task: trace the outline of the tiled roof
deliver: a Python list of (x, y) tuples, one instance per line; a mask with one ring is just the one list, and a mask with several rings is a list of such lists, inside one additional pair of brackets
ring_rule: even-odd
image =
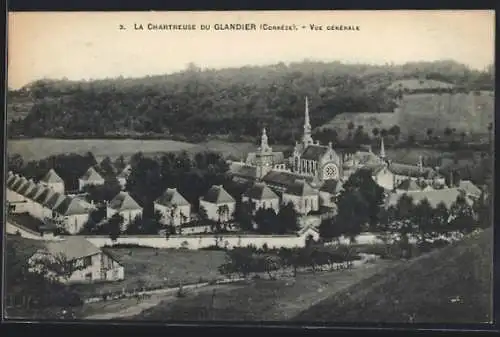
[(468, 180), (464, 180), (460, 181), (458, 188), (464, 191), (466, 194), (478, 197), (480, 196), (482, 192), (481, 189), (480, 189), (470, 181)]
[(57, 192), (55, 192), (46, 201), (43, 205), (44, 206), (48, 208), (53, 210), (56, 209), (65, 198), (65, 195)]
[(93, 167), (89, 167), (89, 168), (85, 173), (80, 179), (92, 182), (99, 181), (103, 181), (104, 179)]
[(17, 180), (12, 184), (11, 189), (12, 190), (16, 192), (23, 186), (23, 184), (27, 183), (29, 181), (24, 177), (21, 178)]
[(109, 207), (113, 209), (118, 211), (127, 210), (135, 210), (142, 209), (136, 201), (132, 198), (128, 192), (122, 191), (121, 191), (113, 198), (109, 204)]
[(35, 200), (41, 192), (42, 193), (45, 189), (45, 187), (40, 185), (36, 185), (33, 189), (26, 194), (26, 197), (30, 199)]
[(287, 188), (286, 193), (289, 194), (299, 196), (313, 196), (318, 194), (317, 190), (313, 189), (309, 183), (302, 179), (303, 180), (297, 180), (291, 185)]
[(95, 255), (101, 253), (101, 250), (89, 241), (83, 238), (76, 236), (72, 236), (60, 241), (45, 241), (42, 250), (54, 256), (62, 254), (70, 261), (72, 260)]
[(342, 189), (342, 183), (338, 180), (328, 180), (321, 186), (320, 191), (329, 193), (334, 194), (340, 193)]
[(277, 185), (285, 187), (292, 185), (298, 179), (304, 179), (309, 182), (313, 181), (313, 177), (304, 177), (294, 173), (290, 172), (280, 171), (276, 170), (272, 170), (261, 179), (265, 182), (270, 185)]
[(60, 183), (64, 181), (60, 178), (60, 176), (53, 170), (55, 169), (50, 169), (47, 173), (41, 180), (42, 182), (49, 183)]
[(301, 155), (301, 159), (310, 160), (318, 160), (329, 150), (329, 146), (317, 145), (309, 145)]
[(34, 199), (34, 201), (42, 205), (55, 193), (52, 189), (48, 188), (44, 188), (42, 192)]
[(190, 205), (190, 203), (178, 192), (176, 188), (168, 188), (163, 194), (162, 196), (155, 201), (158, 204), (166, 206), (170, 206), (169, 207), (174, 205), (179, 206), (183, 206)]
[(212, 203), (217, 204), (235, 202), (234, 198), (220, 185), (213, 185), (208, 191), (202, 199), (203, 200)]
[(444, 202), (445, 205), (449, 208), (456, 200), (458, 196), (462, 194), (460, 190), (456, 188), (448, 188), (444, 189), (427, 191), (410, 191), (402, 193), (393, 193), (389, 195), (386, 201), (386, 206), (391, 206), (396, 205), (401, 196), (405, 194), (412, 197), (414, 203), (416, 204), (424, 199), (428, 200), (432, 207), (436, 207), (440, 202)]
[(18, 181), (16, 180), (20, 178), (16, 175), (12, 175), (8, 177), (6, 181), (6, 187), (10, 188), (15, 181)]
[(428, 167), (424, 167), (421, 172), (419, 167), (414, 165), (410, 165), (395, 163), (391, 163), (388, 168), (393, 174), (399, 175), (418, 178), (418, 177), (430, 179), (438, 176), (438, 173), (433, 169)]
[(89, 211), (88, 207), (86, 207), (85, 203), (78, 199), (73, 197), (66, 196), (64, 200), (56, 207), (55, 211), (60, 214), (66, 216), (72, 215), (85, 214), (89, 213)]
[(28, 196), (27, 195), (32, 189), (36, 187), (36, 184), (32, 181), (34, 180), (29, 180), (27, 183), (23, 184), (23, 186), (19, 189), (18, 193), (24, 196)]
[(369, 163), (362, 167), (370, 172), (372, 176), (376, 175), (380, 172), (386, 168), (386, 165), (382, 163)]
[(378, 164), (382, 163), (382, 159), (378, 157), (375, 153), (366, 151), (357, 151), (353, 156), (358, 162), (358, 163), (362, 165), (373, 164)]
[(264, 200), (275, 199), (279, 199), (278, 195), (274, 192), (264, 183), (256, 183), (243, 193), (243, 196), (245, 196), (251, 199)]

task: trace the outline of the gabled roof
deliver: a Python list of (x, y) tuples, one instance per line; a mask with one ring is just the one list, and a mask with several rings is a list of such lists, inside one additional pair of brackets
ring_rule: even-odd
[(65, 239), (66, 240), (56, 241), (45, 241), (44, 246), (41, 251), (48, 253), (54, 256), (61, 254), (65, 256), (69, 261), (101, 253), (101, 250), (89, 241), (83, 238), (76, 236), (72, 236)]
[(136, 201), (132, 198), (128, 192), (122, 191), (121, 191), (110, 201), (109, 206), (111, 208), (117, 211), (130, 210), (137, 210), (142, 209)]
[(93, 182), (98, 181), (103, 181), (104, 179), (95, 169), (94, 167), (89, 167), (89, 168), (80, 179), (87, 181)]
[(45, 187), (42, 191), (34, 200), (37, 203), (42, 205), (50, 199), (50, 197), (56, 192), (49, 188)]
[(391, 163), (388, 167), (391, 172), (397, 175), (399, 175), (417, 178), (419, 177), (424, 178), (431, 179), (440, 175), (433, 169), (428, 167), (424, 167), (421, 172), (419, 167), (415, 165), (411, 165), (395, 163)]
[(48, 208), (53, 210), (57, 208), (65, 198), (65, 195), (57, 192), (55, 192), (47, 199), (43, 205), (44, 206)]
[(367, 151), (357, 151), (353, 156), (358, 162), (358, 163), (362, 165), (375, 164), (379, 164), (383, 162), (383, 160), (378, 156), (375, 153)]
[(235, 199), (220, 185), (213, 185), (208, 191), (202, 198), (202, 200), (208, 202), (216, 204), (229, 203), (235, 202)]
[(160, 198), (158, 198), (155, 202), (158, 204), (170, 207), (174, 205), (179, 206), (186, 206), (191, 204), (180, 194), (176, 188), (167, 188), (167, 189)]
[(422, 188), (415, 180), (409, 179), (407, 179), (403, 181), (396, 187), (396, 189), (408, 191), (418, 191), (422, 190)]
[(23, 177), (19, 179), (13, 184), (11, 189), (16, 192), (20, 192), (19, 191), (24, 184), (28, 183), (28, 180), (24, 177)]
[(25, 196), (37, 185), (33, 182), (34, 181), (30, 179), (27, 183), (23, 184), (23, 186), (19, 188), (18, 193), (24, 196)]
[(333, 194), (337, 194), (341, 192), (342, 188), (342, 182), (338, 180), (328, 180), (321, 186), (320, 191), (329, 193)]
[(301, 156), (301, 159), (310, 160), (318, 160), (324, 155), (328, 152), (329, 148), (328, 146), (318, 145), (309, 145), (304, 151)]
[(309, 182), (313, 181), (313, 177), (304, 177), (300, 175), (291, 172), (272, 170), (265, 175), (261, 180), (270, 185), (277, 185), (285, 187), (292, 185), (298, 179), (304, 179)]
[(297, 196), (313, 196), (318, 194), (317, 190), (313, 189), (310, 184), (303, 179), (299, 179), (301, 180), (297, 180), (292, 184), (288, 187), (285, 193)]
[(41, 180), (41, 182), (50, 183), (62, 183), (63, 181), (59, 175), (53, 170), (55, 169), (50, 169), (47, 173)]
[(279, 199), (278, 195), (274, 192), (264, 183), (256, 183), (244, 192), (243, 195), (251, 199), (263, 200), (278, 199)]
[(470, 195), (478, 197), (480, 196), (482, 192), (480, 188), (479, 188), (470, 181), (468, 180), (461, 180), (459, 184), (458, 188), (462, 190), (468, 195)]
[[(444, 202), (445, 205), (449, 208), (456, 200), (459, 195), (462, 195), (462, 193), (459, 189), (455, 188), (448, 188), (444, 189), (427, 191), (410, 191), (402, 193), (391, 193), (386, 200), (386, 206), (392, 206), (396, 205), (401, 196), (406, 194), (412, 198), (415, 204), (419, 203), (421, 200), (426, 199), (428, 200), (432, 207), (436, 207), (440, 202)], [(470, 200), (467, 201), (471, 202)]]
[(18, 179), (19, 179), (17, 175), (11, 175), (10, 177), (9, 175), (6, 181), (6, 187), (9, 187), (10, 188), (14, 182)]
[(88, 207), (86, 207), (85, 203), (77, 198), (66, 196), (64, 200), (63, 199), (55, 209), (56, 212), (60, 214), (65, 216), (74, 215), (85, 214), (89, 213), (89, 211)]
[(30, 199), (35, 200), (39, 194), (43, 192), (45, 188), (45, 187), (40, 185), (36, 185), (33, 189), (26, 194), (26, 197)]

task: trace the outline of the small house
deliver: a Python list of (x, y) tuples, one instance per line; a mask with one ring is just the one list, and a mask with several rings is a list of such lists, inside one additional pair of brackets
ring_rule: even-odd
[(109, 218), (118, 213), (124, 218), (122, 230), (125, 230), (132, 221), (138, 216), (142, 216), (143, 208), (130, 196), (129, 192), (121, 191), (109, 202), (107, 209), (107, 217)]
[(49, 188), (57, 192), (64, 194), (65, 192), (65, 186), (64, 182), (60, 176), (56, 173), (54, 169), (50, 169), (44, 177), (40, 180), (40, 184)]
[(250, 202), (254, 208), (252, 210), (254, 214), (259, 208), (266, 209), (271, 208), (277, 213), (279, 210), (280, 204), (280, 200), (278, 195), (269, 187), (264, 183), (256, 183), (245, 191), (242, 196), (242, 202)]
[(49, 276), (53, 277), (64, 283), (90, 283), (96, 281), (118, 281), (124, 279), (124, 267), (116, 258), (106, 253), (84, 238), (78, 237), (68, 237), (63, 240), (53, 241), (44, 241), (41, 243), (43, 247), (37, 250), (29, 259), (29, 264), (32, 270), (36, 270), (46, 263), (54, 265), (60, 264), (63, 268), (66, 267), (67, 273), (49, 272)]
[(228, 221), (232, 218), (235, 208), (236, 202), (234, 198), (224, 189), (222, 185), (213, 185), (204, 196), (200, 198), (200, 208), (204, 208), (206, 212), (207, 217), (212, 220), (217, 221), (223, 222)]
[(168, 188), (154, 203), (154, 209), (160, 211), (163, 217), (162, 219), (165, 224), (171, 224), (177, 226), (189, 222), (191, 217), (191, 206), (189, 202), (184, 198), (176, 188)]
[(90, 213), (92, 209), (92, 206), (79, 198), (66, 196), (64, 200), (54, 209), (54, 213), (55, 217), (54, 220), (57, 224), (59, 226), (63, 228), (71, 234), (75, 234), (79, 232), (87, 221)]
[(305, 215), (312, 211), (319, 211), (319, 194), (318, 190), (314, 189), (308, 182), (303, 179), (297, 179), (293, 184), (289, 186), (283, 194), (282, 201), (285, 205), (291, 202), (294, 206), (296, 210), (299, 214)]
[(78, 179), (79, 191), (82, 191), (85, 186), (92, 185), (103, 185), (105, 181), (105, 179), (96, 171), (94, 167), (89, 167), (89, 169), (85, 172), (83, 176)]

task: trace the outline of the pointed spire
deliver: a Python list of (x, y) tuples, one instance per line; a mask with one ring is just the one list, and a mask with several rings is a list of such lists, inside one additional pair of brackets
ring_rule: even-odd
[(304, 129), (303, 142), (305, 146), (307, 146), (314, 143), (314, 142), (311, 135), (311, 128), (309, 114), (309, 107), (308, 98), (306, 95), (305, 100), (305, 112)]
[(264, 152), (266, 152), (270, 150), (270, 148), (268, 144), (268, 139), (266, 131), (266, 129), (264, 126), (262, 133), (261, 139), (261, 143), (260, 150)]
[(385, 159), (386, 156), (385, 152), (384, 137), (381, 137), (381, 145), (380, 154), (380, 158)]

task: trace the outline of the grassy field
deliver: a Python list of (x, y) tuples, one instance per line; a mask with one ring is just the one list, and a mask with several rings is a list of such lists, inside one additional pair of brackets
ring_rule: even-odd
[(404, 265), (397, 266), (385, 273), (378, 274), (348, 288), (345, 293), (334, 295), (296, 316), (293, 321), (340, 322), (411, 322), (410, 316), (415, 323), (478, 323), (491, 321), (492, 295), (492, 230), (488, 229), (476, 237), (469, 237), (453, 245), (422, 256)]
[[(63, 139), (35, 138), (33, 139), (9, 140), (7, 144), (7, 152), (10, 154), (17, 153), (23, 156), (27, 160), (38, 160), (53, 155), (73, 152), (83, 154), (89, 151), (93, 153), (98, 160), (106, 156), (115, 158), (121, 155), (127, 158), (141, 150), (145, 155), (151, 155), (164, 152), (173, 152), (185, 150), (189, 152), (196, 152), (202, 150), (209, 150), (216, 151), (239, 158), (243, 158), (248, 152), (256, 150), (257, 146), (249, 142), (236, 143), (220, 140), (211, 140), (201, 144), (196, 144), (185, 142), (169, 140), (148, 140), (126, 139), (77, 139), (71, 140)], [(275, 150), (285, 149), (285, 146), (277, 146)]]
[(494, 120), (494, 94), (482, 91), (481, 95), (469, 94), (421, 94), (405, 95), (399, 107), (392, 113), (387, 112), (381, 113), (342, 113), (317, 129), (334, 128), (342, 138), (348, 132), (347, 127), (349, 122), (353, 122), (355, 126), (362, 125), (369, 134), (374, 127), (387, 129), (394, 125), (399, 125), (402, 135), (412, 134), (419, 138), (425, 139), (427, 129), (431, 128), (435, 130), (434, 134), (442, 136), (443, 130), (447, 127), (456, 129), (457, 134), (464, 131), (472, 135), (477, 134), (481, 135), (487, 133), (488, 124)]
[(295, 315), (333, 293), (341, 290), (394, 264), (395, 262), (381, 260), (376, 263), (364, 265), (351, 270), (333, 272), (298, 274), (296, 279), (291, 278), (275, 280), (254, 280), (245, 285), (229, 285), (218, 289), (214, 292), (203, 292), (196, 294), (189, 294), (184, 298), (164, 301), (152, 308), (144, 310), (141, 314), (125, 318), (129, 320), (162, 320), (183, 321), (206, 320), (233, 321), (276, 321), (289, 319)]
[(80, 285), (75, 285), (74, 288), (85, 297), (96, 295), (100, 293), (119, 291), (125, 288), (129, 290), (136, 288), (156, 286), (175, 286), (182, 282), (183, 284), (194, 283), (201, 281), (207, 281), (224, 278), (217, 272), (217, 267), (225, 262), (225, 253), (221, 251), (197, 251), (147, 248), (105, 248), (124, 265), (125, 271), (125, 280), (120, 282)]

